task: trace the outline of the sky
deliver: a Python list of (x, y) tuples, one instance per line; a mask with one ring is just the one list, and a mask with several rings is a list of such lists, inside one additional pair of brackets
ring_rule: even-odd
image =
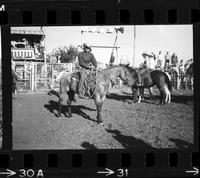
[[(126, 63), (130, 62), (131, 65), (138, 66), (144, 60), (141, 54), (145, 51), (153, 52), (157, 55), (160, 50), (165, 54), (167, 50), (171, 53), (175, 52), (180, 60), (182, 59), (187, 60), (193, 57), (193, 29), (192, 25), (138, 25), (135, 27), (136, 31), (135, 32), (136, 36), (135, 41), (135, 61), (134, 58), (134, 26), (96, 26), (97, 29), (100, 29), (104, 27), (110, 29), (115, 28), (124, 27), (124, 33), (118, 33), (117, 44), (116, 46), (120, 47), (117, 54), (114, 49), (115, 59), (116, 64), (121, 62)], [(50, 52), (55, 48), (65, 46), (72, 45), (77, 46), (83, 43), (87, 43), (92, 46), (113, 46), (116, 35), (116, 33), (91, 33), (87, 32), (81, 33), (81, 30), (88, 28), (93, 30), (95, 26), (84, 27), (84, 26), (69, 26), (65, 27), (42, 27), (45, 35), (45, 46), (48, 54)], [(97, 60), (97, 61), (105, 63), (109, 63), (112, 48), (92, 48), (92, 52)], [(32, 30), (39, 30), (41, 27), (12, 27), (13, 29)]]

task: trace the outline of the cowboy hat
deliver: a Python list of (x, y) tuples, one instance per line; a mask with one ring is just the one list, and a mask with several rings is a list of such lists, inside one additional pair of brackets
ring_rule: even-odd
[(85, 43), (83, 45), (83, 49), (85, 49), (86, 48), (91, 50), (91, 47)]
[(143, 51), (142, 56), (146, 56), (145, 55), (149, 57), (153, 57), (152, 53), (148, 52), (144, 52)]

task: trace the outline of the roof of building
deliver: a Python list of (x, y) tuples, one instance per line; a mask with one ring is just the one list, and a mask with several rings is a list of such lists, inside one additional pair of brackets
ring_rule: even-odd
[(24, 35), (22, 34), (29, 35), (44, 35), (44, 32), (40, 30), (15, 30), (11, 29), (11, 34), (20, 34)]

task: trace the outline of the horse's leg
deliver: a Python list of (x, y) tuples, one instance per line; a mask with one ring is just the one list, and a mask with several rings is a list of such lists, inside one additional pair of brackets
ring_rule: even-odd
[(62, 102), (65, 103), (67, 103), (67, 117), (72, 117), (71, 108), (71, 103), (73, 99), (74, 96), (73, 93), (65, 92), (60, 96), (62, 96), (61, 99), (62, 97)]
[[(67, 93), (64, 92), (64, 93), (59, 94), (59, 104), (58, 113), (58, 117), (61, 117), (62, 106), (63, 106), (65, 102), (63, 101), (68, 101), (68, 97)], [(67, 104), (68, 104), (68, 103), (67, 102)]]
[(63, 98), (62, 93), (59, 97), (58, 106), (59, 104), (58, 109), (58, 117), (61, 117), (61, 113), (63, 101)]
[(166, 96), (165, 97), (165, 103), (169, 103), (170, 101), (170, 92), (166, 83), (165, 82), (164, 88), (165, 86), (165, 92)]
[(141, 99), (145, 100), (144, 99), (144, 88), (145, 87), (141, 88)]
[(171, 103), (171, 92), (169, 90), (169, 98), (168, 103)]
[(138, 103), (140, 103), (143, 98), (144, 100), (144, 88), (142, 87), (143, 88), (138, 88), (138, 92), (139, 98), (138, 99)]
[(67, 107), (68, 113), (68, 117), (72, 117), (71, 106), (71, 100), (69, 98), (67, 101)]
[(140, 103), (142, 99), (140, 98), (142, 98), (140, 94), (139, 93), (138, 101), (136, 102)]
[(131, 103), (132, 104), (137, 102), (137, 98), (139, 89), (134, 87), (132, 87), (132, 91), (133, 99)]
[(185, 77), (185, 83), (184, 81), (185, 85), (185, 89), (188, 90), (188, 77)]
[(152, 88), (150, 87), (148, 87), (148, 89), (151, 99), (153, 97)]
[(98, 93), (94, 95), (94, 100), (96, 105), (97, 111), (97, 120), (98, 124), (104, 125), (103, 124), (101, 116), (101, 111), (103, 102), (105, 98), (105, 96), (101, 97), (100, 98), (100, 94)]
[(165, 98), (165, 94), (166, 96), (165, 91), (165, 90), (164, 86), (159, 86), (158, 88), (160, 92), (160, 105), (164, 104)]

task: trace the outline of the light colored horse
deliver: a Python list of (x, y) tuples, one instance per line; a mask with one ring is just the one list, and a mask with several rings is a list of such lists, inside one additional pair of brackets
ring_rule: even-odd
[[(102, 118), (101, 114), (102, 110), (102, 106), (110, 86), (110, 83), (115, 81), (118, 77), (128, 85), (131, 86), (131, 84), (135, 83), (134, 79), (131, 74), (128, 66), (121, 65), (117, 66), (112, 66), (106, 69), (100, 70), (102, 71), (97, 71), (96, 80), (96, 86), (89, 89), (92, 94), (92, 99), (93, 99), (97, 109), (97, 122), (102, 125)], [(78, 74), (76, 78), (76, 73), (72, 73), (72, 74), (63, 74), (60, 80), (60, 91), (56, 94), (59, 96), (59, 100), (58, 117), (62, 116), (61, 115), (61, 107), (64, 103), (65, 99), (66, 100), (68, 109), (67, 113), (68, 117), (72, 117), (71, 106), (72, 101), (74, 101), (74, 97), (75, 93), (78, 93), (78, 85), (80, 80), (80, 76)]]

